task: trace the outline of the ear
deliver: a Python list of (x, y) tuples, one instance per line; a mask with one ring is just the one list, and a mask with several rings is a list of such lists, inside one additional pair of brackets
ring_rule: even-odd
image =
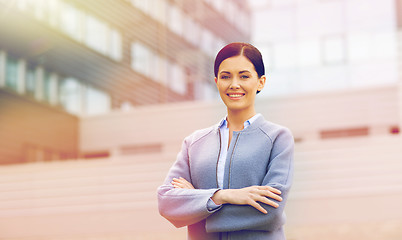
[(214, 80), (217, 85), (217, 81), (218, 81), (216, 77), (215, 76)]
[(261, 78), (259, 78), (258, 86), (257, 90), (260, 91), (264, 88), (266, 80), (266, 76), (264, 74), (262, 77), (261, 75)]

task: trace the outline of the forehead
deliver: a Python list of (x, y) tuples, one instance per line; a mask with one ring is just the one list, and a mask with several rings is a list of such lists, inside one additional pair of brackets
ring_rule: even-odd
[(228, 58), (223, 61), (222, 62), (219, 67), (219, 72), (225, 71), (232, 72), (244, 71), (246, 70), (251, 72), (255, 72), (255, 70), (254, 66), (250, 60), (246, 57), (241, 55), (237, 56), (236, 56)]

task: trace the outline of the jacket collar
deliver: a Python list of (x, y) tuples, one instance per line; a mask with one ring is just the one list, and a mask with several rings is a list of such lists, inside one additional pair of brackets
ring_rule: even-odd
[[(265, 118), (259, 113), (257, 113), (257, 114), (248, 120), (246, 120), (250, 122), (250, 124), (248, 127), (241, 131), (242, 132), (246, 132), (250, 131), (259, 127), (265, 122)], [(219, 123), (215, 125), (215, 129), (217, 130), (223, 126), (227, 124), (227, 119), (226, 121), (227, 116), (224, 117)]]

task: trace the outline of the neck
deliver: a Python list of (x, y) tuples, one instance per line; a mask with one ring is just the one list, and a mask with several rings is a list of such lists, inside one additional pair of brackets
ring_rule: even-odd
[(251, 109), (247, 111), (243, 110), (229, 110), (228, 108), (228, 113), (227, 120), (230, 127), (231, 128), (236, 131), (241, 130), (244, 128), (244, 122), (246, 121), (255, 115), (256, 113), (254, 108)]

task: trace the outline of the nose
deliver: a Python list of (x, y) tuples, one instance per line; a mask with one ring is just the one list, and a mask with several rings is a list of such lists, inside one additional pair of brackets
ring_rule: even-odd
[(239, 79), (236, 77), (235, 76), (231, 82), (230, 87), (229, 85), (230, 89), (240, 89), (240, 86)]

